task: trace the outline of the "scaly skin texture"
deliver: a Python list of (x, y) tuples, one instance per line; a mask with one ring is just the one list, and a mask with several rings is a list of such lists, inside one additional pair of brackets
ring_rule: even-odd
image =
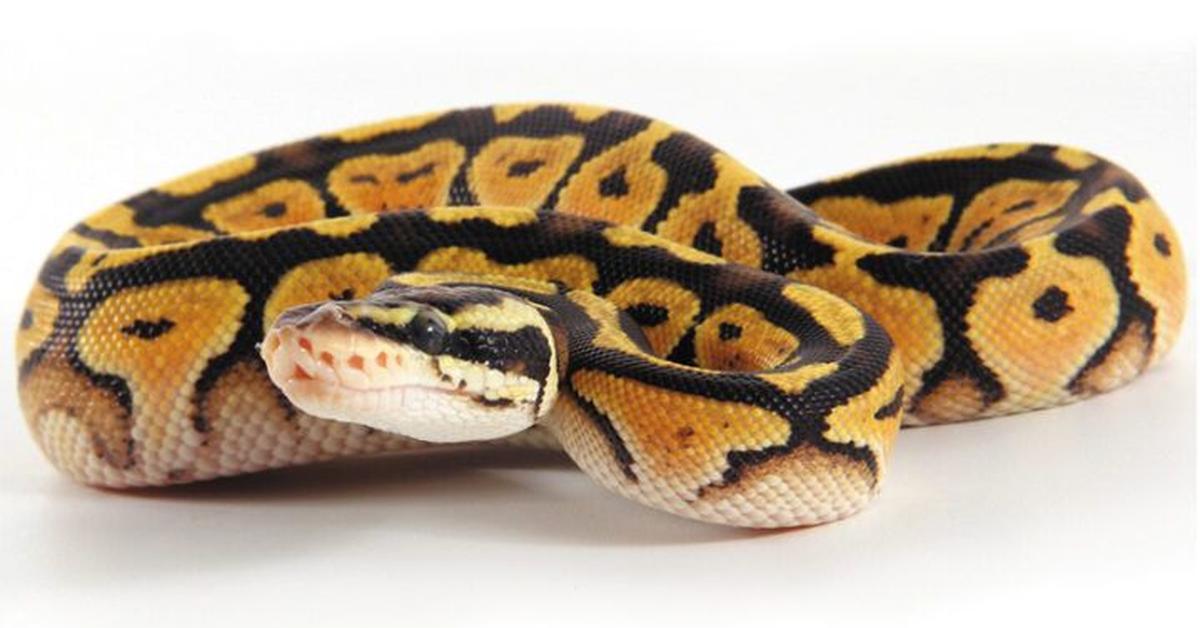
[[(160, 186), (96, 213), (67, 233), (52, 252), (30, 295), (17, 342), (22, 406), (31, 431), (52, 462), (80, 481), (113, 487), (185, 482), (343, 456), (426, 446), (402, 437), (309, 416), (293, 407), (270, 382), (254, 347), (281, 311), (304, 303), (364, 297), (394, 273), (452, 271), (548, 281), (563, 288), (575, 330), (618, 329), (621, 310), (640, 327), (649, 348), (632, 347), (627, 333), (582, 332), (552, 420), (516, 440), (561, 444), (583, 469), (611, 489), (657, 508), (717, 523), (766, 527), (818, 523), (853, 513), (877, 492), (899, 423), (946, 423), (1070, 402), (1123, 384), (1165, 354), (1178, 334), (1186, 298), (1181, 244), (1166, 218), (1132, 175), (1093, 155), (1060, 146), (1000, 144), (932, 154), (781, 192), (722, 152), (663, 123), (623, 112), (574, 105), (515, 105), (425, 115), (361, 127), (237, 158)], [(679, 375), (699, 368), (709, 380)]]

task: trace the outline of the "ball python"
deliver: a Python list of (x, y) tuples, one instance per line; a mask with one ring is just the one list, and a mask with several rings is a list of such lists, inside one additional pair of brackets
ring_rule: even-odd
[(30, 292), (16, 342), (21, 405), (32, 434), (52, 464), (84, 483), (114, 488), (177, 484), (346, 456), (474, 441), (561, 447), (598, 484), (645, 505), (711, 523), (755, 527), (811, 525), (855, 513), (878, 493), (898, 428), (1015, 413), (1073, 401), (1122, 385), (1163, 356), (1177, 336), (1185, 307), (1184, 269), (1178, 236), (1146, 190), (1126, 170), (1083, 150), (1043, 144), (992, 144), (931, 153), (783, 191), (707, 143), (656, 119), (595, 106), (526, 104), (447, 111), (367, 125), (245, 155), (160, 185), (86, 217), (57, 242)]

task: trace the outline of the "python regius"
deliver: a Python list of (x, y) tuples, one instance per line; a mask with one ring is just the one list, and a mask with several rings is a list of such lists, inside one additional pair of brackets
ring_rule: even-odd
[(535, 104), (450, 111), (364, 126), (239, 157), (159, 186), (92, 214), (55, 245), (29, 296), (18, 337), (19, 387), (25, 417), (37, 442), (54, 465), (84, 483), (116, 488), (182, 483), (346, 456), (478, 440), (559, 445), (599, 484), (645, 505), (708, 522), (755, 527), (810, 525), (853, 514), (878, 492), (900, 424), (944, 423), (1063, 404), (1119, 386), (1159, 359), (1175, 340), (1186, 303), (1181, 243), (1162, 212), (1130, 173), (1094, 155), (1068, 147), (1002, 143), (934, 153), (783, 191), (693, 135), (639, 115), (588, 106)]

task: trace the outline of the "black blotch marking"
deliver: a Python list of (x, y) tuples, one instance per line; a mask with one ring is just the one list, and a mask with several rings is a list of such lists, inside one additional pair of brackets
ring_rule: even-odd
[(285, 214), (287, 209), (286, 204), (279, 202), (274, 202), (263, 207), (259, 210), (262, 215), (269, 218), (277, 218)]
[(421, 177), (427, 176), (433, 172), (435, 165), (433, 162), (425, 164), (419, 168), (414, 170), (396, 175), (395, 180), (397, 183), (404, 184)]
[(146, 227), (156, 227), (170, 225), (183, 226), (206, 231), (215, 232), (216, 228), (203, 217), (203, 207), (214, 201), (226, 199), (239, 192), (249, 190), (241, 185), (254, 177), (248, 176), (227, 182), (218, 183), (202, 193), (183, 197), (178, 197), (156, 190), (148, 190), (125, 200), (123, 204), (134, 212), (133, 220), (135, 224)]
[(150, 321), (142, 319), (137, 319), (132, 323), (120, 329), (121, 332), (127, 335), (149, 340), (161, 336), (171, 330), (176, 324), (175, 322), (165, 318), (161, 318), (156, 321)]
[(122, 235), (111, 231), (91, 227), (83, 223), (78, 223), (71, 231), (86, 238), (98, 241), (110, 248), (135, 248), (141, 246), (141, 241), (134, 237)]
[(879, 461), (868, 447), (847, 443), (828, 442), (823, 435), (829, 427), (827, 418), (832, 410), (847, 400), (870, 389), (886, 371), (894, 346), (884, 330), (872, 319), (866, 317), (863, 337), (839, 361), (839, 372), (815, 381), (797, 395), (787, 397), (787, 401), (795, 407), (806, 408), (805, 412), (812, 420), (804, 422), (793, 422), (793, 430), (784, 447), (769, 447), (756, 451), (736, 451), (726, 454), (730, 467), (723, 472), (722, 479), (726, 484), (737, 481), (744, 466), (794, 450), (802, 443), (807, 443), (824, 452), (837, 455), (865, 464), (873, 478), (877, 478)]
[(347, 288), (339, 292), (332, 292), (328, 293), (328, 298), (331, 300), (349, 300), (353, 299), (355, 295), (353, 289)]
[(1028, 199), (1014, 204), (1007, 208), (1002, 213), (1006, 214), (1018, 212), (1033, 207), (1036, 203), (1033, 199)]
[(379, 182), (378, 178), (372, 174), (362, 174), (353, 176), (348, 180), (352, 183), (359, 184), (378, 184)]
[(969, 250), (981, 234), (993, 224), (993, 219), (988, 219), (974, 228), (965, 238), (961, 247), (960, 250), (964, 251)]
[(1012, 277), (1027, 267), (1029, 255), (1020, 248), (999, 248), (984, 251), (968, 256), (930, 256), (907, 253), (891, 253), (864, 256), (856, 265), (881, 283), (919, 290), (934, 299), (942, 328), (944, 347), (942, 358), (922, 374), (922, 385), (912, 396), (911, 405), (915, 407), (946, 380), (959, 376), (969, 378), (982, 393), (985, 406), (1003, 399), (1006, 393), (995, 372), (985, 365), (975, 352), (966, 336), (967, 329), (966, 314), (975, 303), (975, 294), (980, 282), (990, 277)]
[(878, 409), (874, 415), (874, 419), (882, 420), (897, 415), (900, 411), (902, 407), (904, 398), (903, 391), (903, 387), (900, 387), (891, 401)]
[(654, 210), (642, 225), (643, 229), (652, 232), (679, 203), (680, 199), (686, 194), (702, 192), (711, 189), (715, 184), (717, 177), (716, 169), (711, 156), (717, 151), (712, 146), (693, 136), (681, 132), (673, 134), (660, 142), (654, 147), (651, 156), (652, 161), (667, 172), (667, 184)]
[(598, 189), (600, 196), (608, 198), (625, 196), (629, 191), (628, 183), (625, 177), (626, 171), (625, 166), (622, 166), (600, 180)]
[(695, 343), (695, 326), (691, 326), (686, 330), (684, 334), (670, 351), (665, 358), (670, 361), (690, 365), (696, 365), (697, 361)]
[(1069, 294), (1057, 286), (1052, 284), (1033, 303), (1032, 307), (1035, 317), (1050, 322), (1056, 322), (1074, 310), (1068, 302)]
[(716, 226), (714, 222), (709, 221), (702, 224), (693, 238), (692, 247), (717, 256), (722, 256), (723, 242), (716, 236)]
[(902, 235), (895, 237), (888, 241), (886, 245), (897, 248), (906, 248), (908, 244), (908, 240), (906, 235)]
[(633, 320), (643, 327), (651, 327), (656, 326), (665, 322), (669, 319), (669, 310), (663, 306), (647, 303), (639, 303), (628, 307), (624, 310)]
[(742, 334), (743, 330), (741, 326), (727, 322), (722, 322), (719, 326), (719, 338), (723, 341), (728, 341), (740, 338)]
[(206, 433), (211, 431), (212, 427), (207, 418), (200, 414), (198, 414), (192, 417), (192, 424), (194, 430), (200, 433)]
[(566, 170), (542, 205), (545, 210), (558, 206), (559, 195), (567, 184), (583, 165), (610, 148), (632, 137), (646, 128), (649, 124), (649, 119), (633, 114), (617, 111), (608, 112), (599, 118), (587, 123), (576, 121), (570, 112), (562, 108), (541, 108), (544, 119), (535, 124), (520, 129), (523, 134), (550, 137), (561, 135), (564, 131), (582, 133), (586, 140), (583, 148)]
[(813, 225), (818, 219), (808, 208), (773, 189), (747, 186), (741, 189), (738, 198), (738, 217), (754, 229), (762, 246), (762, 270), (777, 274), (784, 275), (796, 270), (806, 270), (833, 264), (835, 248), (814, 238)]
[(20, 321), (20, 329), (25, 330), (30, 328), (33, 324), (34, 320), (34, 316), (32, 311), (26, 308), (22, 313)]
[(1155, 249), (1163, 256), (1168, 258), (1171, 254), (1171, 249), (1170, 242), (1163, 233), (1156, 233), (1153, 242)]
[(510, 165), (507, 171), (507, 176), (511, 178), (518, 178), (527, 177), (542, 167), (546, 163), (542, 160), (523, 160), (514, 162)]

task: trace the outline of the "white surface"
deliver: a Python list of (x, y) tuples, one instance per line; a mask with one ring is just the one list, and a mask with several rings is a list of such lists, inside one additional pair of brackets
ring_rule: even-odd
[(311, 13), (204, 2), (174, 14), (149, 6), (121, 15), (107, 2), (71, 9), (26, 3), (0, 25), (0, 186), (4, 200), (0, 304), (0, 463), (0, 625), (346, 625), (682, 623), (805, 625), (820, 619), (958, 625), (1110, 621), (1160, 626), (1196, 615), (1195, 314), (1170, 358), (1126, 389), (1074, 406), (1022, 416), (902, 432), (884, 495), (863, 515), (814, 529), (763, 535), (702, 525), (653, 512), (605, 493), (557, 456), (512, 451), (352, 461), (131, 496), (88, 490), (63, 479), (39, 456), (18, 415), (10, 344), (25, 292), (52, 241), (86, 212), (177, 174), (241, 152), (372, 119), (490, 101), (556, 99), (601, 102), (661, 116), (719, 145), (782, 186), (913, 153), (967, 143), (1030, 139), (1079, 145), (1106, 155), (1136, 172), (1173, 217), (1196, 260), (1195, 60), (1178, 26), (1190, 19), (1143, 2), (1069, 10), (1022, 2), (948, 26), (955, 5), (922, 11), (898, 2), (875, 22), (861, 22), (868, 10), (754, 9), (741, 2), (676, 13), (642, 4), (592, 3), (565, 32), (553, 22), (568, 2), (528, 7), (499, 3), (437, 15), (390, 5), (321, 4)]

